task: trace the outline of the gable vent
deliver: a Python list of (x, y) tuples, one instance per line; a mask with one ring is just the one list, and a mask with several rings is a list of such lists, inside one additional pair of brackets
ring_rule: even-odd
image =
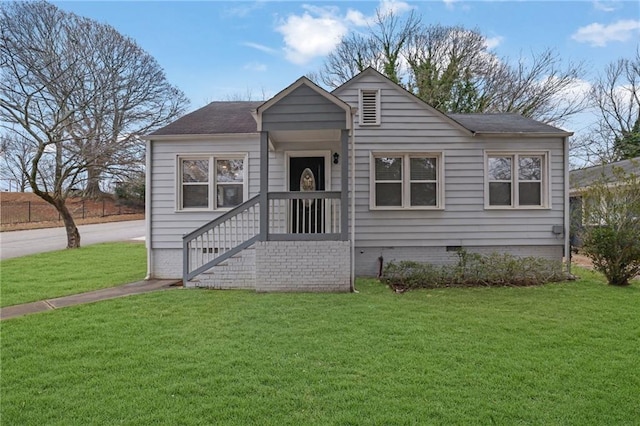
[(380, 124), (380, 90), (362, 90), (360, 100), (360, 112), (361, 110), (360, 121), (360, 125), (376, 125)]

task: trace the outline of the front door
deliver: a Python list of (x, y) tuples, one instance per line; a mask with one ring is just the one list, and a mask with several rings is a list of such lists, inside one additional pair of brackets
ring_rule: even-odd
[[(289, 157), (289, 191), (325, 191), (325, 157)], [(324, 233), (324, 200), (320, 199), (314, 200), (291, 200), (290, 213), (292, 233)]]

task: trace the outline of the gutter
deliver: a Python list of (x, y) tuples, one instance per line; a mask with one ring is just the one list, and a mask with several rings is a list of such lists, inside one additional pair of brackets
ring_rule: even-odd
[(570, 234), (570, 201), (569, 156), (569, 136), (565, 136), (563, 139), (564, 145), (564, 208), (564, 236), (565, 240), (564, 243), (565, 259), (566, 261), (567, 273), (571, 274), (571, 257)]
[(524, 137), (529, 138), (537, 138), (560, 137), (567, 138), (573, 135), (573, 132), (541, 132), (537, 133), (523, 132), (494, 132), (472, 131), (472, 136), (503, 137), (515, 137), (520, 138)]
[(252, 132), (250, 133), (227, 133), (205, 134), (187, 134), (189, 133), (170, 135), (147, 135), (139, 137), (143, 140), (148, 141), (154, 140), (161, 141), (173, 141), (196, 140), (226, 139), (232, 138), (236, 139), (259, 135), (259, 132)]
[(152, 168), (151, 164), (152, 150), (152, 139), (146, 139), (145, 175), (145, 245), (147, 252), (147, 272), (145, 280), (149, 280), (152, 279), (153, 273), (153, 260), (152, 251), (151, 214), (152, 188), (151, 184)]
[(355, 130), (352, 125), (350, 140), (351, 140), (351, 157), (350, 161), (351, 163), (350, 169), (351, 175), (351, 197), (350, 202), (351, 206), (351, 230), (350, 234), (351, 240), (351, 278), (350, 276), (351, 284), (351, 291), (356, 293), (358, 292), (355, 287), (355, 215), (356, 217), (355, 210)]

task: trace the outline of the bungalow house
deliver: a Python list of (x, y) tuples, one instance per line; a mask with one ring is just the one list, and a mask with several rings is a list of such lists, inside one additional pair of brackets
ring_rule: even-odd
[(444, 114), (422, 101), (370, 67), (330, 93), (302, 77), (266, 102), (214, 102), (183, 117), (145, 137), (147, 145), (147, 238), (149, 278), (183, 278), (186, 286), (254, 289), (258, 291), (351, 291), (355, 276), (375, 276), (388, 261), (411, 260), (439, 263), (456, 262), (458, 249), (481, 253), (506, 252), (521, 256), (536, 256), (561, 260), (568, 247), (568, 132), (515, 114)]
[(571, 246), (580, 248), (581, 244), (579, 233), (587, 224), (583, 212), (583, 206), (585, 193), (595, 184), (599, 182), (603, 182), (610, 186), (616, 187), (620, 184), (619, 179), (621, 173), (624, 177), (633, 174), (640, 177), (640, 157), (629, 159), (573, 170), (569, 173), (570, 187)]

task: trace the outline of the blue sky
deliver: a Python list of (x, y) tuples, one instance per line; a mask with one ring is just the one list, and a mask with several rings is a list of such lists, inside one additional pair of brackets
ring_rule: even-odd
[[(555, 48), (565, 60), (584, 61), (589, 71), (583, 87), (588, 87), (588, 80), (617, 58), (633, 56), (640, 40), (640, 1), (473, 1), (451, 0), (411, 1), (324, 1), (198, 1), (194, 2), (156, 1), (115, 1), (105, 2), (83, 1), (54, 2), (58, 7), (113, 26), (120, 32), (132, 38), (159, 61), (170, 81), (184, 91), (191, 101), (192, 110), (215, 100), (226, 100), (237, 96), (258, 100), (275, 94), (301, 76), (319, 69), (323, 59), (343, 34), (351, 30), (365, 31), (377, 8), (392, 8), (398, 13), (406, 13), (412, 9), (422, 15), (423, 23), (439, 23), (445, 25), (459, 25), (480, 30), (499, 56), (515, 59), (550, 47)], [(583, 124), (570, 121), (565, 127), (578, 132)]]

